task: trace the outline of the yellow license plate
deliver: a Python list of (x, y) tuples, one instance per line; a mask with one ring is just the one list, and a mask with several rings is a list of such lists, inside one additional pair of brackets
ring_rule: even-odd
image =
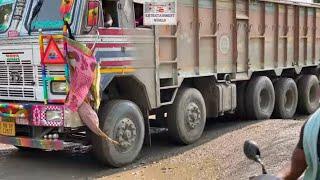
[(15, 136), (16, 134), (15, 123), (13, 122), (0, 122), (0, 135), (9, 136)]

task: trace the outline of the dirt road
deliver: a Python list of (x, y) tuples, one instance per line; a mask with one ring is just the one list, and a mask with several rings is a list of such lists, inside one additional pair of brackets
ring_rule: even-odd
[(242, 143), (247, 139), (254, 140), (260, 144), (264, 161), (270, 173), (276, 173), (289, 159), (290, 155), (296, 144), (303, 121), (291, 120), (270, 120), (245, 126), (239, 129), (222, 135), (208, 142), (193, 149), (171, 158), (165, 159), (150, 165), (143, 166), (133, 170), (116, 174), (101, 179), (132, 179), (133, 176), (136, 179), (224, 179), (228, 180), (235, 179), (246, 179), (253, 175), (258, 175), (261, 171), (258, 166), (245, 158), (243, 154)]
[(0, 179), (93, 179), (97, 178), (106, 179), (212, 179), (248, 179), (249, 176), (260, 173), (259, 167), (245, 158), (242, 152), (242, 145), (245, 139), (250, 139), (255, 140), (260, 144), (265, 163), (272, 174), (275, 172), (289, 159), (290, 154), (294, 147), (298, 137), (298, 133), (303, 123), (305, 118), (300, 118), (297, 120), (280, 120), (254, 121), (227, 121), (209, 122), (201, 140), (194, 144), (189, 146), (179, 146), (169, 143), (166, 133), (156, 134), (152, 136), (153, 144), (152, 148), (144, 148), (140, 159), (134, 164), (124, 168), (114, 169), (97, 165), (94, 159), (89, 154), (84, 154), (65, 152), (43, 152), (39, 151), (31, 152), (19, 152), (9, 146), (9, 150), (2, 151), (0, 145)]

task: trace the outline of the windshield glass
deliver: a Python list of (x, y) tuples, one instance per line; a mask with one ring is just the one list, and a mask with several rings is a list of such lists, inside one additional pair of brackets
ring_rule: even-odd
[(13, 12), (15, 0), (0, 0), (0, 32), (4, 32), (5, 31), (9, 28)]
[[(32, 29), (35, 30), (41, 29), (46, 30), (55, 30), (60, 29), (62, 28), (64, 24), (60, 12), (61, 0), (44, 0), (43, 4), (39, 12), (39, 13), (32, 23)], [(71, 14), (71, 20), (72, 18), (72, 12)]]

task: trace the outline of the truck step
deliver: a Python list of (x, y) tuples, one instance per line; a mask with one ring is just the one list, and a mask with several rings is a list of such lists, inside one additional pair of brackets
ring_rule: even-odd
[(176, 61), (160, 61), (160, 65), (163, 64), (176, 64), (178, 62)]
[(160, 90), (172, 89), (180, 87), (178, 85), (174, 85), (172, 86), (168, 86), (160, 87)]
[(159, 38), (177, 38), (177, 36), (175, 35), (163, 35), (159, 36)]

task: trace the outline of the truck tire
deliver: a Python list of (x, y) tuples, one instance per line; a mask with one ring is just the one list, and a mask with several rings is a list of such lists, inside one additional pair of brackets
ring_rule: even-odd
[(285, 119), (289, 119), (293, 117), (296, 111), (298, 102), (298, 91), (297, 86), (294, 80), (290, 78), (282, 78), (280, 79), (274, 83), (275, 93), (275, 102), (274, 117), (277, 118)]
[(247, 85), (249, 83), (245, 82), (241, 82), (237, 87), (237, 114), (238, 118), (242, 119), (246, 119), (247, 118), (246, 103), (245, 101)]
[(257, 120), (269, 119), (271, 116), (273, 112), (275, 103), (275, 95), (274, 88), (272, 82), (268, 77), (264, 76), (259, 76), (261, 77), (256, 77), (249, 82), (246, 95), (247, 99), (246, 106), (249, 119), (250, 118)]
[(143, 116), (138, 106), (134, 103), (130, 101), (120, 100), (115, 100), (107, 103), (103, 104), (99, 111), (100, 127), (109, 137), (116, 141), (120, 143), (120, 145), (116, 145), (105, 140), (97, 135), (93, 135), (92, 143), (93, 145), (93, 152), (98, 161), (100, 161), (103, 165), (107, 165), (115, 167), (121, 167), (131, 163), (136, 159), (140, 152), (142, 148), (144, 140), (145, 130), (144, 121)]
[(172, 140), (180, 144), (185, 144), (185, 145), (193, 143), (199, 139), (202, 135), (205, 126), (206, 120), (206, 109), (204, 100), (202, 95), (197, 89), (191, 88), (184, 88), (179, 91), (174, 103), (168, 112), (168, 116), (167, 121), (169, 134)]
[(319, 106), (319, 94), (320, 90), (319, 86), (319, 82), (318, 78), (314, 75), (303, 75), (298, 81), (298, 107), (300, 113), (307, 114), (307, 115), (311, 114), (315, 112)]

